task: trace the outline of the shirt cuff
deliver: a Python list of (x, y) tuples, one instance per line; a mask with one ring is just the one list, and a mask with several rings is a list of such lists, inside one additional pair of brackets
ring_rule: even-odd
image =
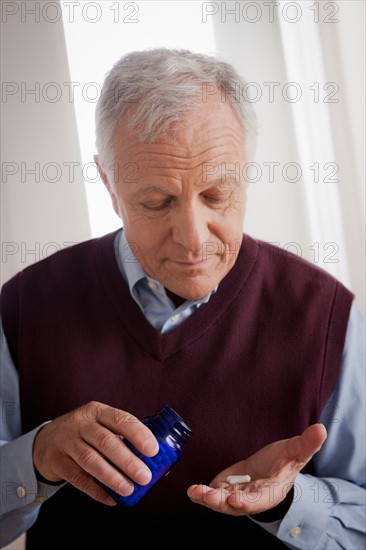
[(63, 485), (52, 486), (37, 480), (32, 458), (32, 452), (34, 439), (40, 428), (39, 426), (30, 432), (14, 440), (0, 446), (1, 477), (2, 485), (1, 514), (7, 513), (33, 503), (36, 507), (39, 505), (60, 489)]
[(277, 534), (278, 538), (291, 547), (303, 550), (310, 550), (318, 547), (318, 543), (326, 528), (332, 506), (332, 499), (329, 493), (329, 487), (318, 478), (305, 474), (298, 474), (294, 487), (294, 495), (293, 502), (285, 516), (278, 527)]

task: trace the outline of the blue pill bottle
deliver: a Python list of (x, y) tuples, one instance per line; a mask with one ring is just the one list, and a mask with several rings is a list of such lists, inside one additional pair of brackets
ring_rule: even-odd
[(192, 430), (180, 416), (170, 406), (165, 405), (153, 416), (146, 417), (140, 420), (154, 433), (159, 445), (159, 451), (154, 457), (148, 457), (140, 453), (128, 440), (124, 439), (124, 443), (148, 466), (152, 473), (152, 480), (146, 485), (140, 485), (133, 481), (134, 489), (133, 494), (126, 496), (122, 496), (107, 487), (104, 487), (112, 497), (120, 504), (126, 507), (131, 507), (138, 503), (151, 488), (163, 477), (169, 472), (172, 467), (180, 458), (182, 454), (184, 444), (192, 437)]

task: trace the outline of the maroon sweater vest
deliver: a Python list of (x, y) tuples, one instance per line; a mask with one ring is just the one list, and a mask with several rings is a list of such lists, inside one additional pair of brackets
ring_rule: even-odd
[[(217, 292), (186, 321), (168, 333), (161, 334), (149, 324), (132, 298), (114, 259), (114, 232), (61, 251), (25, 269), (4, 285), (1, 297), (1, 314), (11, 353), (19, 372), (22, 420), (24, 432), (92, 400), (96, 400), (130, 412), (139, 417), (153, 415), (163, 404), (169, 404), (188, 422), (194, 432), (179, 463), (139, 504), (130, 509), (102, 506), (68, 484), (42, 505), (38, 521), (27, 533), (27, 548), (37, 550), (53, 547), (45, 532), (52, 532), (60, 548), (110, 549), (122, 543), (127, 529), (139, 542), (159, 541), (170, 527), (181, 542), (217, 541), (217, 530), (228, 528), (227, 536), (240, 537), (241, 545), (251, 533), (268, 548), (284, 548), (283, 544), (248, 519), (230, 517), (191, 503), (185, 492), (192, 483), (208, 483), (221, 470), (250, 455), (270, 442), (300, 434), (309, 424), (316, 422), (337, 381), (353, 294), (321, 269), (280, 249), (245, 235), (236, 263), (220, 284)], [(311, 462), (305, 471), (312, 472)]]

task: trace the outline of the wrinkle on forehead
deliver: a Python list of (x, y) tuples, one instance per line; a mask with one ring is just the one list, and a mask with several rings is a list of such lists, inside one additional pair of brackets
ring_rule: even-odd
[[(125, 159), (147, 169), (163, 169), (192, 170), (201, 167), (203, 163), (212, 162), (234, 162), (243, 158), (244, 152), (244, 145), (242, 140), (239, 135), (231, 132), (225, 134), (206, 141), (201, 140), (197, 140), (195, 146), (182, 147), (163, 140), (157, 142), (145, 144), (141, 142), (133, 144), (131, 142), (126, 144), (126, 150), (123, 146), (119, 151), (123, 158), (124, 153), (128, 153)], [(117, 149), (115, 158), (121, 159)]]
[(154, 141), (150, 142), (139, 139), (138, 129), (130, 128), (127, 120), (120, 121), (117, 127), (114, 143), (114, 154), (115, 161), (128, 152), (129, 160), (140, 161), (150, 163), (155, 157), (155, 162), (161, 163), (166, 159), (170, 164), (187, 166), (187, 164), (197, 165), (201, 164), (200, 159), (218, 158), (218, 149), (221, 155), (238, 156), (242, 157), (244, 153), (244, 131), (242, 125), (237, 116), (229, 105), (213, 99), (203, 105), (200, 110), (187, 113), (183, 120), (173, 124), (171, 128), (157, 137)]

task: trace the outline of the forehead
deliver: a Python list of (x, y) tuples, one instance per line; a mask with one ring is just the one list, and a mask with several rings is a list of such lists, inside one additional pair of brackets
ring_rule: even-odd
[(215, 151), (225, 154), (238, 156), (244, 153), (244, 131), (241, 122), (228, 101), (222, 101), (220, 94), (216, 96), (210, 96), (195, 107), (187, 110), (181, 120), (172, 124), (167, 131), (161, 133), (153, 142), (140, 140), (138, 129), (129, 127), (129, 117), (122, 119), (117, 125), (114, 142), (114, 159), (122, 157), (132, 157), (136, 160), (142, 160), (148, 156), (155, 155), (170, 156), (176, 161), (180, 158), (184, 161), (191, 159), (199, 159), (207, 153), (215, 155)]

